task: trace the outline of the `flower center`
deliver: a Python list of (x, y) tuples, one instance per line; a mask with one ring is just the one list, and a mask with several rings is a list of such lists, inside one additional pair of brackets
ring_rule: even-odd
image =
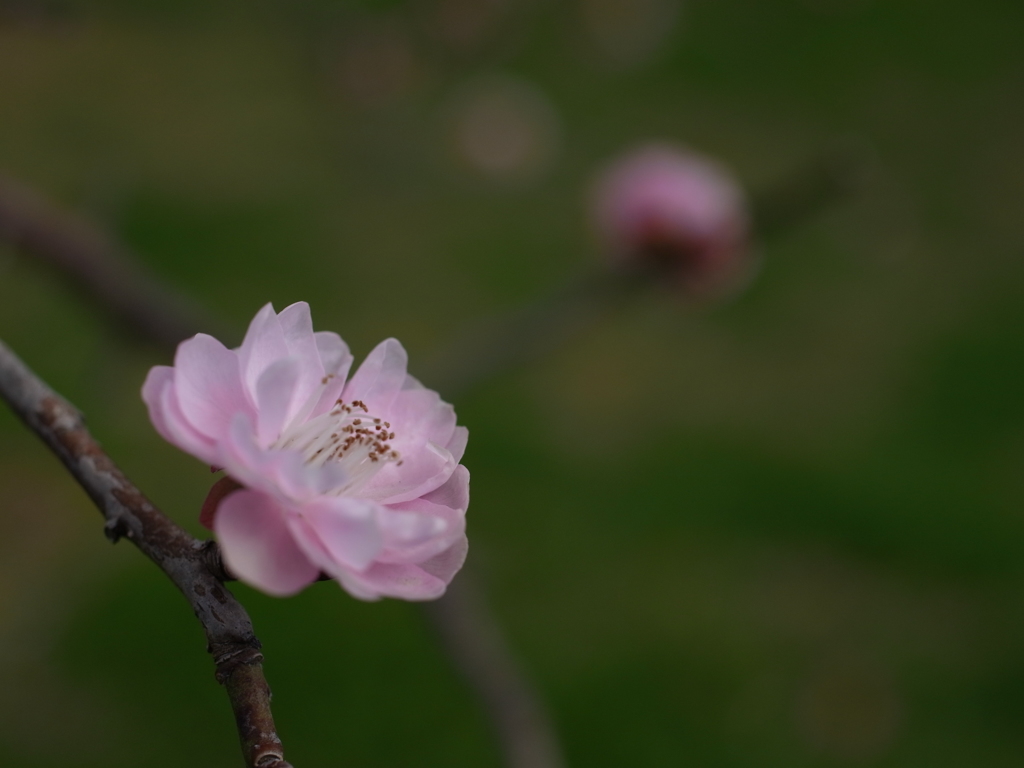
[(391, 448), (390, 441), (395, 439), (390, 423), (370, 414), (366, 405), (358, 400), (347, 403), (339, 399), (330, 411), (303, 423), (286, 429), (270, 448), (299, 451), (308, 465), (319, 468), (329, 461), (341, 465), (348, 478), (344, 484), (333, 492), (339, 495), (350, 492), (365, 484), (387, 463), (402, 462), (399, 453)]

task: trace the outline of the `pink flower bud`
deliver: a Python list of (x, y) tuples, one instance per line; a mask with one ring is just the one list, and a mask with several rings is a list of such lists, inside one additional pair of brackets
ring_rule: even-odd
[(737, 286), (750, 267), (749, 218), (742, 189), (729, 173), (715, 162), (686, 149), (664, 145), (651, 145), (630, 153), (612, 164), (599, 179), (595, 191), (593, 210), (594, 225), (611, 260), (622, 267), (659, 270), (688, 295), (705, 297), (719, 295)]

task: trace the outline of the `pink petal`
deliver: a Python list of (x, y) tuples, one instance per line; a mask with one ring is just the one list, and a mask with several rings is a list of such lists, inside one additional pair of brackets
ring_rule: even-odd
[(448, 549), (455, 541), (464, 536), (465, 528), (464, 510), (456, 510), (432, 504), (420, 498), (397, 507), (384, 507), (388, 511), (380, 516), (381, 524), (385, 537), (385, 547), (376, 559), (380, 562), (398, 564), (420, 564)]
[(344, 388), (343, 397), (348, 402), (359, 400), (365, 402), (371, 412), (382, 413), (387, 411), (406, 378), (407, 355), (401, 344), (392, 338), (379, 343), (362, 364)]
[(469, 499), (469, 487), (470, 473), (465, 466), (459, 465), (445, 483), (436, 489), (426, 494), (422, 498), (434, 504), (464, 511), (468, 509)]
[(455, 429), (451, 438), (445, 448), (452, 454), (453, 459), (457, 462), (462, 460), (468, 441), (468, 428), (459, 426)]
[(342, 586), (355, 597), (366, 600), (375, 600), (381, 597), (393, 597), (416, 601), (436, 599), (444, 593), (447, 583), (416, 565), (405, 565), (376, 563), (364, 572), (343, 572), (337, 577)]
[[(456, 417), (452, 406), (442, 401), (436, 392), (423, 388), (413, 377), (407, 377), (403, 388), (395, 397), (390, 408), (381, 415), (391, 422), (396, 437), (390, 443), (401, 456), (401, 465), (396, 462), (384, 467), (362, 491), (366, 495), (388, 504), (413, 499), (436, 488), (447, 480), (462, 455), (468, 433), (465, 429), (456, 427)], [(445, 446), (450, 444), (459, 452), (455, 457)]]
[(309, 306), (306, 302), (297, 302), (285, 308), (279, 313), (278, 318), (290, 354), (299, 358), (311, 369), (319, 369), (322, 375), (323, 369), (314, 334)]
[(272, 305), (268, 304), (263, 306), (251, 322), (243, 341), (237, 352), (240, 363), (241, 374), (247, 391), (255, 398), (257, 382), (262, 374), (272, 363), (289, 355), (288, 347), (283, 330)]
[(448, 584), (464, 564), (468, 553), (468, 540), (465, 535), (461, 535), (448, 549), (432, 558), (419, 564), (421, 569)]
[(316, 332), (314, 336), (324, 371), (328, 373), (334, 373), (342, 378), (346, 377), (353, 359), (347, 344), (341, 338), (337, 333), (325, 332)]
[(232, 416), (239, 412), (252, 413), (253, 409), (250, 400), (242, 386), (238, 357), (214, 338), (205, 334), (200, 334), (180, 344), (176, 353), (174, 390), (181, 412), (196, 431), (215, 440), (221, 437), (228, 429)]
[(221, 503), (214, 519), (214, 526), (227, 568), (241, 580), (271, 595), (284, 596), (294, 594), (315, 580), (319, 573), (319, 568), (309, 560), (296, 543), (285, 521), (286, 512), (282, 507), (265, 495), (249, 490), (240, 490), (227, 496)]
[(326, 412), (334, 405), (342, 393), (353, 359), (346, 344), (338, 335), (331, 332), (319, 332), (314, 335), (327, 380), (321, 393), (317, 396), (316, 401), (309, 412), (304, 418), (311, 418)]
[(380, 516), (385, 536), (385, 550), (378, 558), (381, 562), (398, 563), (420, 563), (434, 557), (447, 550), (465, 534), (465, 513), (469, 500), (469, 474), (465, 467), (459, 466), (444, 485), (423, 497), (406, 502), (385, 507), (389, 514)]
[(420, 509), (400, 509), (393, 507), (381, 507), (386, 511), (380, 515), (381, 526), (385, 537), (386, 547), (377, 559), (382, 562), (399, 563), (417, 563), (428, 558), (447, 547), (447, 540), (453, 536), (452, 529), (461, 530), (464, 526), (461, 515), (445, 508), (437, 508), (416, 499), (409, 505), (420, 505)]
[[(396, 432), (396, 438), (392, 443), (398, 452), (404, 452), (430, 441), (443, 447), (450, 441), (456, 426), (456, 416), (452, 406), (442, 401), (437, 392), (417, 386), (416, 388), (405, 388), (396, 395), (388, 411), (382, 415), (393, 424)], [(419, 384), (411, 376), (406, 383)]]
[(298, 391), (300, 374), (300, 363), (291, 357), (278, 360), (268, 366), (259, 377), (255, 390), (258, 417), (257, 430), (260, 445), (267, 446), (274, 442), (280, 435), (295, 401), (300, 395)]
[(392, 504), (412, 500), (438, 488), (449, 479), (458, 464), (446, 449), (432, 443), (428, 443), (418, 449), (410, 452), (401, 452), (401, 467), (395, 462), (382, 467), (369, 483), (360, 490), (361, 494), (385, 504)]
[(304, 502), (339, 486), (346, 480), (345, 472), (330, 462), (319, 468), (309, 467), (298, 452), (286, 450), (269, 450), (257, 445), (250, 420), (243, 414), (238, 414), (234, 420), (228, 434), (221, 444), (219, 465), (223, 467), (226, 473), (247, 487), (258, 489), (284, 500), (295, 502)]
[(142, 389), (142, 397), (147, 406), (150, 418), (159, 434), (172, 444), (212, 464), (216, 454), (214, 444), (210, 439), (196, 431), (180, 411), (174, 393), (174, 369), (166, 366), (156, 366), (150, 370)]
[(324, 386), (323, 380), (326, 372), (322, 361), (313, 329), (309, 306), (304, 302), (298, 302), (282, 310), (278, 316), (290, 357), (298, 360), (299, 372), (296, 396), (292, 410), (288, 416), (289, 424), (301, 410), (303, 421), (308, 414), (310, 409), (315, 405)]
[[(362, 570), (369, 566), (381, 551), (383, 544), (383, 536), (378, 524), (379, 506), (365, 499), (337, 497), (321, 499), (303, 506), (301, 510), (301, 518), (305, 525), (292, 527), (300, 544), (305, 544), (307, 553), (324, 571), (335, 576), (345, 569)], [(310, 547), (309, 533), (315, 536), (316, 542)]]

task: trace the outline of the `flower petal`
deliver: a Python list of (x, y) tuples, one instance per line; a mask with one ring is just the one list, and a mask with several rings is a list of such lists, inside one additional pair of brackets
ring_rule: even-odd
[(360, 494), (386, 504), (392, 504), (412, 500), (438, 488), (448, 480), (458, 465), (449, 451), (433, 443), (428, 442), (418, 450), (402, 453), (401, 466), (396, 461), (381, 468), (371, 481), (360, 489)]
[(227, 568), (241, 580), (271, 595), (282, 596), (294, 594), (315, 580), (320, 569), (306, 557), (293, 538), (286, 523), (287, 511), (267, 496), (251, 490), (240, 490), (227, 496), (220, 504), (214, 520), (214, 526)]
[(324, 571), (335, 576), (345, 569), (363, 570), (373, 562), (383, 547), (383, 536), (378, 523), (379, 506), (365, 499), (337, 497), (317, 500), (301, 507), (301, 518), (306, 526), (292, 527), (300, 544), (311, 544), (307, 537), (311, 532), (319, 546), (305, 546), (308, 555), (315, 560)]
[(336, 465), (329, 463), (317, 468), (311, 467), (304, 462), (300, 452), (288, 450), (267, 450), (257, 444), (250, 420), (243, 414), (237, 414), (227, 436), (221, 443), (218, 463), (228, 475), (247, 487), (259, 489), (284, 501), (300, 503), (307, 501), (343, 484), (346, 478), (344, 471)]
[(469, 489), (470, 473), (465, 466), (459, 464), (445, 483), (436, 489), (426, 494), (421, 498), (434, 504), (465, 512), (468, 508), (469, 500)]
[(255, 400), (257, 382), (262, 374), (272, 363), (289, 355), (288, 348), (283, 329), (272, 305), (268, 303), (263, 306), (251, 322), (241, 345), (237, 351), (243, 383), (250, 394)]
[(175, 357), (175, 374), (174, 389), (181, 412), (196, 431), (215, 440), (225, 434), (235, 413), (253, 414), (253, 406), (242, 385), (237, 355), (212, 337), (205, 334), (198, 335), (180, 344)]
[(347, 344), (333, 331), (315, 332), (314, 337), (323, 368), (326, 373), (334, 373), (344, 379), (353, 360), (351, 353)]
[(327, 381), (312, 406), (310, 412), (299, 418), (312, 418), (328, 411), (336, 402), (342, 393), (353, 359), (347, 345), (337, 334), (330, 332), (317, 332), (315, 337)]
[(280, 435), (295, 401), (301, 395), (299, 391), (300, 365), (296, 359), (288, 357), (276, 361), (268, 366), (260, 376), (255, 389), (255, 396), (258, 417), (257, 430), (259, 444), (265, 447), (274, 442)]
[(296, 397), (291, 411), (288, 416), (289, 422), (298, 417), (299, 411), (305, 411), (302, 420), (304, 420), (312, 406), (316, 404), (324, 384), (325, 370), (313, 329), (309, 306), (306, 302), (298, 302), (285, 308), (278, 316), (288, 350), (289, 356), (297, 360), (299, 365), (299, 375)]
[(395, 396), (401, 388), (406, 377), (407, 353), (396, 339), (390, 338), (380, 343), (368, 356), (344, 388), (343, 397), (348, 403), (358, 399), (366, 403), (371, 412), (383, 413), (388, 410)]
[(418, 564), (421, 569), (448, 584), (464, 564), (468, 553), (468, 538), (463, 534), (449, 548), (430, 559)]
[(385, 535), (385, 549), (378, 558), (379, 562), (420, 564), (443, 553), (465, 535), (465, 513), (469, 500), (469, 471), (460, 465), (444, 485), (423, 497), (383, 508), (388, 512), (380, 517)]
[(195, 430), (181, 412), (174, 393), (174, 369), (166, 366), (155, 366), (148, 374), (142, 389), (142, 397), (147, 406), (150, 418), (158, 432), (166, 440), (177, 447), (202, 459), (208, 463), (214, 463), (216, 451), (213, 441)]
[(454, 430), (452, 437), (445, 448), (451, 453), (453, 458), (456, 462), (460, 462), (464, 455), (468, 442), (468, 428), (459, 426)]
[(452, 406), (444, 402), (436, 392), (422, 387), (413, 377), (408, 377), (406, 384), (411, 382), (419, 386), (414, 387), (404, 387), (395, 397), (386, 413), (381, 414), (395, 426), (396, 438), (392, 443), (397, 451), (404, 453), (421, 446), (428, 441), (445, 447), (452, 438), (456, 425), (456, 415)]
[(344, 572), (338, 575), (338, 580), (345, 589), (356, 598), (367, 600), (375, 600), (381, 597), (394, 597), (408, 600), (419, 601), (436, 599), (443, 594), (447, 586), (446, 582), (416, 565), (407, 565), (375, 563), (364, 572)]

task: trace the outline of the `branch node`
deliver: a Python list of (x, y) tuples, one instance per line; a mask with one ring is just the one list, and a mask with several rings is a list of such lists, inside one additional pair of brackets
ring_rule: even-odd
[(241, 667), (261, 664), (264, 658), (260, 649), (261, 645), (257, 638), (253, 637), (247, 644), (242, 645), (231, 643), (224, 646), (210, 646), (210, 652), (213, 656), (216, 667), (215, 677), (220, 684), (225, 685), (231, 676)]
[(127, 532), (123, 522), (118, 518), (111, 518), (106, 521), (103, 527), (103, 531), (105, 536), (111, 543), (116, 544)]
[(207, 569), (219, 582), (223, 583), (237, 580), (226, 568), (220, 549), (216, 541), (212, 540), (205, 540), (200, 547), (200, 557)]

